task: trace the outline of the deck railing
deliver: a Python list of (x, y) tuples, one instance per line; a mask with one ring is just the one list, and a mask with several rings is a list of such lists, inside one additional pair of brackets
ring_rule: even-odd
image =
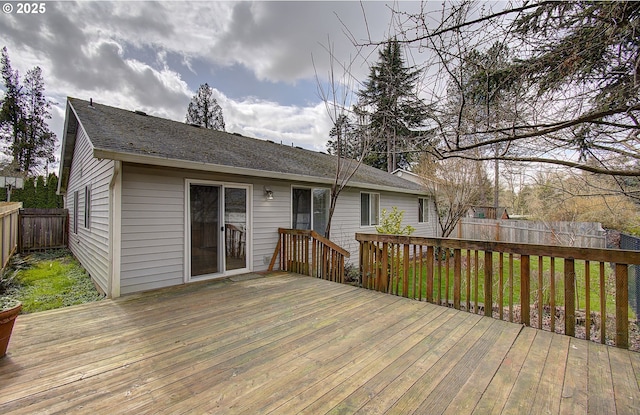
[(322, 236), (311, 230), (285, 229), (279, 228), (279, 239), (268, 270), (272, 271), (279, 256), (280, 270), (294, 272), (340, 283), (344, 283), (345, 259), (350, 256), (349, 252)]
[[(584, 338), (629, 348), (628, 265), (640, 263), (640, 252), (619, 250), (579, 248), (466, 240), (385, 235), (355, 234), (360, 246), (360, 269), (362, 287), (461, 309), (564, 334), (576, 337), (576, 325)], [(615, 317), (615, 324), (609, 316)]]

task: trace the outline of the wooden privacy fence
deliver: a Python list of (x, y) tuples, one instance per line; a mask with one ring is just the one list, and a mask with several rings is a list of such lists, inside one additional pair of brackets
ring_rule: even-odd
[(311, 230), (285, 229), (279, 228), (279, 239), (268, 270), (273, 270), (278, 257), (280, 258), (280, 270), (294, 272), (340, 283), (344, 283), (345, 259), (350, 256), (349, 252), (334, 243)]
[(504, 220), (473, 218), (461, 218), (451, 235), (460, 239), (498, 241), (514, 243), (523, 243), (545, 245), (553, 245), (595, 248), (606, 248), (606, 233), (600, 223), (586, 222), (544, 222), (512, 219)]
[[(640, 252), (621, 250), (579, 248), (466, 240), (385, 235), (355, 234), (360, 246), (360, 269), (363, 287), (478, 313), (528, 325), (576, 337), (576, 323), (584, 331), (585, 339), (614, 342), (620, 348), (629, 348), (628, 267), (632, 264), (640, 264)], [(611, 323), (614, 333), (607, 332), (608, 314), (616, 318)]]
[(29, 251), (62, 248), (66, 247), (68, 243), (68, 209), (20, 209), (19, 232), (19, 251), (24, 252)]
[(2, 269), (5, 268), (11, 256), (15, 252), (18, 242), (18, 233), (19, 211), (22, 205), (22, 202), (0, 202), (0, 253), (2, 264)]

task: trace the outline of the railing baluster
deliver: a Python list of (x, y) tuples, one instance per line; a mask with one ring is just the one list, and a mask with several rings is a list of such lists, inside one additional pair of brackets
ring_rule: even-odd
[(542, 330), (542, 324), (544, 311), (543, 292), (543, 283), (544, 285), (543, 278), (543, 257), (538, 255), (538, 305), (537, 303), (538, 311), (538, 328)]
[(471, 309), (471, 252), (468, 248), (466, 251), (466, 309), (469, 313)]
[(418, 298), (416, 291), (417, 285), (417, 277), (416, 273), (418, 269), (417, 264), (417, 247), (414, 243), (413, 247), (412, 268), (413, 272), (412, 279), (412, 298), (414, 299)]
[(423, 264), (424, 260), (423, 251), (423, 245), (419, 245), (419, 271), (418, 275), (419, 281), (419, 291), (418, 300), (422, 302), (423, 274)]
[(445, 254), (444, 258), (445, 264), (445, 302), (446, 306), (449, 306), (450, 294), (450, 258), (451, 256), (449, 248), (445, 248)]
[(461, 295), (461, 249), (454, 249), (454, 283), (453, 304), (454, 308), (458, 310), (460, 309)]
[(622, 348), (629, 348), (628, 304), (628, 266), (624, 264), (616, 264), (615, 267), (616, 293), (616, 346)]
[(555, 257), (550, 257), (550, 314), (551, 312), (550, 321), (550, 330), (555, 333), (556, 302), (555, 304), (556, 297), (555, 284)]
[(498, 297), (499, 309), (499, 319), (503, 321), (503, 294), (504, 288), (503, 284), (504, 262), (504, 256), (503, 252), (499, 252), (499, 293)]
[(484, 289), (484, 315), (490, 317), (492, 316), (492, 311), (493, 299), (492, 295), (493, 281), (493, 252), (489, 251), (485, 251)]
[(575, 338), (575, 324), (576, 320), (575, 311), (575, 264), (573, 259), (567, 258), (564, 261), (564, 286), (565, 320), (565, 334)]
[(426, 279), (426, 283), (427, 287), (426, 292), (426, 301), (432, 303), (433, 303), (434, 283), (434, 260), (435, 250), (433, 246), (427, 246), (427, 256)]
[(409, 279), (409, 256), (410, 248), (408, 244), (404, 244), (403, 273), (403, 297), (408, 297)]
[(509, 252), (509, 321), (513, 323), (513, 307), (514, 297), (513, 299), (514, 291), (514, 284), (513, 280), (514, 274), (514, 263), (513, 254)]
[(585, 337), (587, 340), (591, 340), (591, 317), (590, 312), (591, 314), (590, 303), (590, 275), (591, 277), (590, 268), (590, 261), (586, 260), (585, 263)]
[(605, 263), (601, 261), (599, 265), (600, 275), (600, 297), (601, 315), (600, 330), (601, 328), (600, 338), (602, 344), (606, 344), (606, 323), (607, 319), (606, 300), (605, 270)]
[(441, 305), (442, 305), (441, 299), (442, 281), (442, 262), (443, 248), (439, 247), (437, 251), (437, 275), (438, 281), (436, 297), (436, 304)]
[[(384, 292), (388, 292), (389, 286), (389, 279), (390, 277), (388, 268), (390, 264), (389, 263), (389, 244), (383, 241), (382, 250), (382, 267), (380, 271), (379, 281), (378, 284), (379, 290)], [(391, 251), (393, 251), (393, 245), (391, 245)]]
[(474, 314), (478, 314), (479, 308), (479, 257), (478, 250), (474, 250)]
[(530, 259), (529, 255), (521, 255), (521, 270), (520, 274), (521, 278), (520, 300), (521, 306), (521, 323), (526, 326), (530, 326)]

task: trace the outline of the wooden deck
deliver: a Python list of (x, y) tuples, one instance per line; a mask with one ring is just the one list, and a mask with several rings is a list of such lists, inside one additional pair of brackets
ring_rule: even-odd
[(640, 414), (640, 354), (407, 299), (294, 274), (276, 273), (266, 277), (251, 274), (228, 280), (219, 280), (19, 317), (6, 357), (0, 361), (0, 413), (176, 414), (180, 413), (315, 414), (387, 413), (391, 414), (548, 413)]

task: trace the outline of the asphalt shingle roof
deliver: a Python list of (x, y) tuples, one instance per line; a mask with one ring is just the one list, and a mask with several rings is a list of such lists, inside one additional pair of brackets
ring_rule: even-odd
[[(140, 156), (141, 162), (152, 163), (153, 158), (176, 160), (208, 166), (207, 170), (215, 171), (217, 166), (222, 166), (260, 171), (276, 178), (280, 175), (298, 175), (307, 179), (316, 178), (322, 183), (333, 180), (335, 173), (335, 156), (229, 133), (201, 128), (179, 122), (95, 103), (91, 107), (88, 101), (72, 98), (67, 98), (96, 151), (100, 151), (116, 155), (127, 155)], [(391, 187), (403, 192), (412, 191), (423, 193), (421, 186), (417, 184), (366, 165), (361, 165), (349, 184), (358, 187)]]

